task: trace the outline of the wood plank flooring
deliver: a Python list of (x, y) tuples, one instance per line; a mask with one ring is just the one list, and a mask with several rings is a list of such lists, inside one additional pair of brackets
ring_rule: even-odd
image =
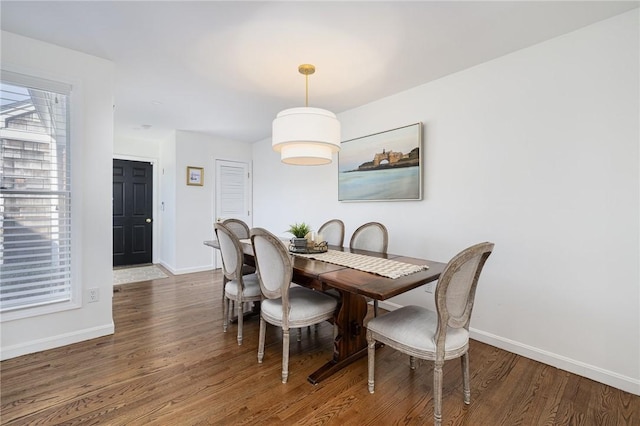
[[(376, 425), (399, 424), (420, 425), (432, 423), (432, 364), (423, 361), (415, 371), (409, 370), (407, 357), (388, 348), (381, 348), (377, 355), (375, 395), (368, 394), (366, 379), (367, 362), (365, 357), (317, 386), (309, 384), (305, 377), (330, 359), (332, 328), (327, 322), (316, 329), (304, 329), (301, 343), (292, 338), (289, 383), (280, 383), (281, 359), (280, 332), (268, 325), (264, 364), (257, 364), (258, 319), (245, 320), (243, 346), (236, 344), (236, 326), (232, 325), (227, 333), (222, 333), (221, 276), (219, 270), (119, 286), (113, 298), (115, 329), (114, 335), (4, 361), (0, 365), (1, 425), (206, 425), (256, 425)], [(472, 340), (470, 349), (472, 402), (468, 407), (463, 404), (460, 364), (456, 359), (444, 364), (443, 417), (447, 425), (640, 425), (640, 397), (633, 395)]]

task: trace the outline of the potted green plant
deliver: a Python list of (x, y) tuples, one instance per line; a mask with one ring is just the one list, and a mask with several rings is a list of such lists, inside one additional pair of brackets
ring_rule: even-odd
[(302, 249), (306, 248), (307, 243), (306, 236), (311, 230), (310, 226), (304, 222), (296, 223), (290, 226), (287, 232), (293, 234), (294, 236), (291, 241), (294, 247)]

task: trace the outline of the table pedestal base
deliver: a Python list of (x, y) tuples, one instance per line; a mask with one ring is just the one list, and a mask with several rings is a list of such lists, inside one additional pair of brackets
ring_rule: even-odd
[(316, 385), (321, 381), (327, 378), (341, 369), (361, 358), (367, 356), (367, 347), (351, 355), (340, 361), (332, 360), (327, 363), (310, 375), (308, 376), (307, 380), (312, 384)]
[(308, 381), (313, 384), (316, 384), (353, 362), (367, 355), (366, 330), (364, 326), (364, 319), (367, 313), (367, 303), (363, 296), (347, 292), (341, 291), (341, 305), (335, 319), (336, 335), (334, 343), (333, 359), (312, 374), (308, 376)]

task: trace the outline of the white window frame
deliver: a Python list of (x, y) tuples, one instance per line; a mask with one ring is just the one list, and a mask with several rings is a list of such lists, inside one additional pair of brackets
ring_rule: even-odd
[(74, 136), (77, 134), (73, 122), (78, 116), (77, 110), (81, 109), (78, 104), (79, 97), (75, 85), (65, 82), (34, 76), (28, 75), (22, 70), (8, 70), (2, 69), (0, 79), (16, 85), (30, 87), (52, 92), (67, 93), (68, 99), (68, 145), (70, 150), (71, 196), (71, 267), (70, 300), (34, 306), (7, 311), (0, 314), (0, 322), (4, 322), (82, 308), (82, 295), (79, 277), (81, 258), (80, 238), (78, 233), (81, 227), (80, 213), (81, 195), (77, 185), (79, 172), (76, 158), (81, 158), (76, 151), (79, 146)]

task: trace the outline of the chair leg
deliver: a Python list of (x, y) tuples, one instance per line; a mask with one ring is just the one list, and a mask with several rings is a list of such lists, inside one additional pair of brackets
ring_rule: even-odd
[(368, 389), (371, 394), (375, 393), (374, 392), (374, 382), (375, 360), (375, 347), (376, 341), (367, 333), (368, 349)]
[(464, 403), (468, 405), (470, 404), (471, 395), (470, 394), (470, 386), (469, 365), (469, 361), (468, 352), (461, 357), (462, 371), (463, 379), (464, 399)]
[(237, 306), (237, 326), (238, 330), (237, 335), (237, 339), (238, 345), (242, 345), (243, 337), (243, 309), (244, 303), (240, 302), (242, 301), (238, 301), (236, 302)]
[(300, 342), (301, 342), (302, 336), (302, 328), (298, 328), (297, 331), (298, 329), (297, 336), (297, 341)]
[(374, 298), (374, 317), (377, 317), (378, 315), (378, 300), (375, 300)]
[(258, 357), (258, 363), (262, 363), (264, 355), (265, 340), (266, 328), (266, 321), (260, 317), (259, 336)]
[(226, 277), (224, 276), (223, 275), (222, 290), (222, 298), (223, 304), (225, 301), (225, 290), (226, 284), (228, 281)]
[(416, 366), (415, 357), (411, 356), (409, 357), (410, 365), (410, 369), (415, 370), (416, 368)]
[(443, 360), (439, 360), (434, 362), (434, 373), (433, 377), (434, 383), (433, 387), (434, 395), (434, 426), (440, 426), (442, 421), (442, 388), (443, 372), (442, 370), (444, 362)]
[(288, 376), (289, 372), (288, 373), (289, 355), (289, 347), (290, 333), (288, 329), (286, 330), (283, 329), (283, 345), (282, 368), (282, 383), (287, 383)]
[(229, 307), (228, 301), (225, 297), (225, 299), (223, 299), (223, 331), (226, 332), (228, 327), (229, 317), (228, 311)]

